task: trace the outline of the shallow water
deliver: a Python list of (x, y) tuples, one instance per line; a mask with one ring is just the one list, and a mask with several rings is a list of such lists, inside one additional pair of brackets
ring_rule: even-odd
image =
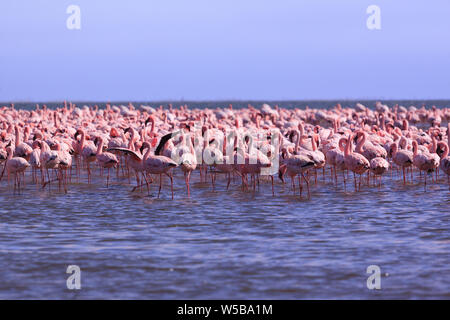
[[(175, 199), (171, 200), (168, 179), (164, 180), (161, 198), (157, 199), (157, 180), (151, 187), (149, 197), (145, 188), (140, 192), (132, 192), (127, 178), (112, 178), (112, 185), (107, 189), (97, 170), (92, 185), (87, 185), (85, 177), (69, 186), (68, 194), (58, 191), (57, 183), (44, 190), (33, 185), (27, 176), (27, 184), (21, 194), (15, 194), (4, 178), (0, 185), (0, 298), (74, 299), (111, 298), (140, 299), (237, 299), (370, 298), (450, 298), (450, 255), (450, 195), (445, 177), (441, 176), (437, 182), (428, 185), (426, 194), (419, 181), (404, 186), (398, 176), (384, 178), (381, 188), (363, 185), (360, 192), (355, 192), (351, 177), (345, 191), (341, 180), (335, 186), (319, 172), (317, 186), (311, 176), (311, 199), (306, 199), (306, 194), (294, 196), (289, 186), (277, 181), (275, 188), (276, 196), (272, 196), (270, 183), (261, 181), (260, 190), (243, 192), (238, 177), (226, 192), (226, 178), (219, 175), (214, 192), (210, 183), (201, 182), (197, 171), (192, 176), (191, 198), (187, 198), (181, 171), (176, 171)], [(81, 268), (81, 290), (68, 290), (66, 286), (66, 267), (74, 264)], [(382, 271), (381, 290), (369, 290), (366, 286), (368, 265), (378, 265)]]

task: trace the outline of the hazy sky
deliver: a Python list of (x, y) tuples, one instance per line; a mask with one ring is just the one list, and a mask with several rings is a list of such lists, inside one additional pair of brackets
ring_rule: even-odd
[[(421, 1), (413, 0), (154, 0), (107, 1), (103, 0), (1, 0), (0, 5), (0, 101), (22, 100), (137, 100), (194, 99), (198, 100), (221, 99), (317, 99), (372, 98), (376, 99), (401, 98), (450, 98), (450, 0)], [(81, 30), (70, 30), (66, 28), (67, 8), (71, 3), (81, 7)], [(381, 30), (367, 30), (367, 7), (374, 4), (381, 8)]]

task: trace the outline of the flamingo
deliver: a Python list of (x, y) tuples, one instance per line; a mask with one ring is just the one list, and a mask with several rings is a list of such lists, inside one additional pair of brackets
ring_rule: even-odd
[(303, 154), (297, 155), (291, 155), (287, 149), (282, 149), (282, 159), (280, 168), (285, 166), (286, 172), (291, 178), (293, 190), (295, 195), (295, 179), (294, 181), (295, 176), (299, 176), (299, 181), (300, 197), (301, 195), (301, 191), (302, 185), (300, 179), (300, 175), (307, 184), (308, 194), (308, 198), (310, 198), (309, 182), (305, 177), (304, 173), (315, 166), (315, 162), (313, 161), (307, 156)]
[(39, 168), (40, 171), (41, 167), (40, 156), (41, 151), (39, 145), (39, 141), (35, 140), (32, 145), (33, 150), (30, 156), (30, 160), (29, 162), (32, 168), (32, 172), (33, 182), (37, 182), (37, 175), (36, 173)]
[(370, 170), (374, 175), (379, 177), (379, 187), (381, 184), (381, 175), (383, 175), (389, 168), (389, 164), (387, 160), (381, 157), (376, 157), (371, 160), (370, 161)]
[[(57, 157), (59, 156), (58, 151), (52, 150), (50, 148), (46, 142), (44, 141), (39, 141), (39, 145), (41, 149), (40, 155), (41, 171), (41, 178), (43, 189), (46, 185), (51, 183), (51, 181), (49, 173), (49, 169), (58, 169), (60, 161), (61, 160)], [(47, 176), (47, 182), (44, 181), (44, 175), (42, 171), (45, 169), (46, 170)]]
[(442, 171), (446, 174), (448, 179), (449, 188), (450, 190), (450, 164), (449, 149), (449, 145), (446, 143), (442, 141), (441, 140), (438, 144), (443, 150), (443, 154), (441, 155), (440, 162), (440, 167)]
[[(142, 151), (147, 147), (147, 153), (143, 156), (135, 151), (128, 148), (124, 148), (118, 147), (108, 148), (107, 151), (115, 151), (122, 152), (129, 155), (137, 168), (139, 165), (139, 170), (145, 171), (151, 174), (160, 174), (160, 183), (159, 187), (158, 198), (159, 198), (162, 186), (162, 174), (166, 174), (171, 180), (171, 185), (172, 199), (174, 198), (173, 185), (173, 177), (172, 173), (170, 169), (178, 165), (171, 159), (167, 157), (160, 155), (161, 150), (163, 150), (164, 146), (171, 138), (178, 133), (169, 133), (161, 138), (160, 142), (157, 147), (155, 151), (155, 156), (151, 156), (150, 153), (151, 149), (149, 143), (144, 142), (141, 147)], [(133, 190), (133, 191), (142, 185), (138, 184)], [(144, 180), (145, 178), (148, 187), (147, 177), (144, 174)]]
[(19, 129), (18, 126), (15, 126), (15, 137), (16, 135), (15, 142), (14, 157), (22, 157), (26, 159), (28, 161), (32, 152), (33, 149), (26, 143), (25, 142), (28, 138), (29, 128), (25, 126), (24, 135), (24, 142), (23, 142), (21, 142)]
[[(356, 174), (362, 175), (370, 168), (370, 164), (368, 160), (362, 155), (358, 153), (354, 153), (352, 150), (352, 136), (345, 140), (346, 145), (344, 153), (344, 158), (346, 167), (352, 171), (354, 175), (355, 191), (357, 190), (356, 178)], [(344, 138), (340, 139), (344, 142)], [(356, 137), (356, 134), (353, 136)]]
[(152, 174), (160, 174), (160, 183), (158, 195), (158, 198), (161, 190), (162, 174), (166, 174), (171, 180), (171, 184), (172, 198), (173, 200), (173, 178), (172, 174), (171, 169), (178, 166), (176, 162), (169, 158), (165, 156), (159, 155), (151, 155), (150, 151), (151, 149), (151, 144), (148, 142), (144, 142), (141, 148), (143, 149), (148, 148), (143, 158), (143, 163), (144, 169), (147, 173)]
[[(219, 172), (224, 173), (227, 175), (227, 185), (226, 190), (228, 190), (231, 182), (231, 174), (233, 173), (234, 169), (233, 161), (234, 157), (233, 153), (233, 149), (228, 148), (230, 150), (227, 150), (227, 141), (226, 131), (225, 127), (222, 127), (223, 136), (222, 153), (222, 154), (218, 156), (221, 158), (221, 161), (217, 161), (214, 165), (215, 169)], [(236, 148), (237, 145), (237, 136), (236, 134), (234, 143)], [(218, 152), (215, 149), (214, 152)]]
[(92, 141), (86, 141), (86, 135), (84, 130), (82, 129), (78, 129), (74, 137), (76, 142), (78, 137), (76, 136), (81, 135), (80, 141), (76, 144), (74, 149), (76, 150), (78, 154), (80, 154), (86, 165), (87, 169), (88, 179), (88, 183), (92, 182), (91, 181), (91, 176), (90, 163), (96, 161), (96, 149), (97, 149), (95, 145)]
[(96, 160), (102, 169), (106, 168), (108, 172), (107, 175), (107, 182), (106, 184), (108, 189), (109, 183), (110, 173), (110, 169), (117, 166), (119, 162), (117, 158), (113, 153), (107, 152), (103, 152), (103, 148), (104, 142), (102, 137), (98, 136), (97, 138), (98, 140), (98, 144), (96, 154)]
[(197, 161), (195, 153), (190, 135), (183, 135), (181, 140), (185, 142), (185, 148), (181, 149), (180, 162), (181, 169), (184, 174), (188, 197), (190, 197), (190, 187), (189, 185), (191, 172), (195, 170), (197, 166)]
[(436, 160), (430, 153), (426, 152), (418, 152), (418, 144), (414, 139), (413, 144), (413, 164), (421, 171), (425, 171), (424, 186), (426, 192), (427, 176), (427, 172), (432, 172), (436, 166), (435, 160)]
[(403, 177), (403, 183), (406, 184), (405, 172), (405, 168), (411, 167), (413, 163), (413, 158), (414, 156), (412, 152), (408, 150), (399, 150), (396, 142), (395, 141), (392, 145), (392, 159), (394, 163), (398, 166), (402, 167)]
[(14, 193), (16, 190), (16, 186), (19, 191), (20, 194), (21, 183), (21, 179), (20, 177), (30, 165), (27, 160), (21, 157), (13, 157), (13, 153), (11, 147), (7, 147), (6, 150), (8, 156), (5, 164), (8, 176), (8, 182), (9, 180), (9, 176), (14, 175)]

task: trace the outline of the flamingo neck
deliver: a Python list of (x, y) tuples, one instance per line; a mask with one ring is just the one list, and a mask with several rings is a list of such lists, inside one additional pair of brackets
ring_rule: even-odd
[(149, 158), (151, 150), (150, 146), (149, 144), (146, 152), (143, 157), (143, 161), (147, 160)]
[(209, 143), (209, 132), (207, 128), (204, 132), (204, 140), (203, 147), (204, 149), (207, 148), (207, 147)]
[(260, 123), (258, 118), (260, 118), (260, 115), (257, 114), (255, 117), (255, 120), (257, 129), (260, 129)]
[(436, 153), (437, 145), (436, 139), (434, 135), (432, 137), (432, 143), (430, 152), (432, 153)]
[(235, 147), (232, 149), (236, 149), (238, 145), (238, 133), (236, 129), (234, 132), (235, 137), (234, 135), (234, 145), (233, 147)]
[(447, 157), (449, 153), (449, 147), (447, 143), (441, 141), (437, 144), (442, 147), (443, 151), (442, 156), (441, 154), (440, 158), (443, 159)]
[(188, 135), (188, 141), (191, 154), (194, 154), (195, 156), (195, 151), (194, 149), (192, 139), (194, 138), (190, 135)]
[(382, 115), (381, 118), (381, 127), (383, 131), (386, 131), (385, 120), (384, 115)]
[(362, 148), (366, 141), (366, 134), (365, 132), (361, 132), (362, 136), (360, 140), (357, 142), (356, 149), (358, 153), (361, 153), (362, 152)]
[(298, 126), (298, 128), (300, 132), (300, 136), (303, 136), (304, 134), (304, 128), (302, 124), (300, 123)]
[(99, 142), (97, 148), (97, 155), (101, 154), (103, 149), (103, 139), (101, 138), (100, 137)]
[(224, 156), (226, 155), (227, 139), (226, 135), (224, 132), (224, 136), (222, 148), (222, 152)]
[(16, 138), (15, 141), (15, 145), (17, 148), (20, 143), (20, 133), (18, 128), (16, 126), (15, 130), (15, 134)]
[(297, 130), (295, 131), (296, 133), (296, 141), (295, 148), (294, 152), (298, 151), (300, 147), (300, 143), (302, 135), (301, 130)]
[(29, 130), (27, 126), (26, 129), (24, 131), (24, 142), (28, 141), (29, 135)]
[(84, 147), (85, 139), (85, 134), (83, 130), (81, 133), (80, 143), (80, 147), (82, 148)]
[(447, 136), (448, 136), (448, 140), (447, 144), (450, 148), (450, 122), (448, 125)]
[(251, 153), (253, 146), (253, 138), (251, 136), (247, 136), (249, 137), (248, 149), (247, 147), (248, 151), (246, 152), (249, 154), (251, 154)]
[(152, 117), (150, 121), (152, 122), (151, 131), (150, 133), (153, 134), (155, 129), (155, 121)]
[(312, 135), (311, 139), (311, 143), (313, 151), (316, 151), (317, 148), (315, 139), (315, 135)]
[(352, 136), (349, 136), (349, 138), (347, 140), (345, 151), (345, 156), (347, 156), (352, 153)]

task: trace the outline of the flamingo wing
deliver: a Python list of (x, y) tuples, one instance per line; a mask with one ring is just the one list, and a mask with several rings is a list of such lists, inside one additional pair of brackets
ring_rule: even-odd
[(117, 151), (122, 152), (131, 156), (136, 160), (138, 161), (142, 161), (143, 159), (143, 157), (139, 154), (134, 151), (127, 148), (117, 147), (113, 147), (107, 149), (108, 152)]

